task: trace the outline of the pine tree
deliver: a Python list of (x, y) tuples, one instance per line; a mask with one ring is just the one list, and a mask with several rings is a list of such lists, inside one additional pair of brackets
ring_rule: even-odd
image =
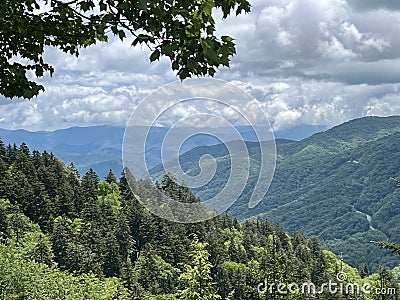
[(311, 252), (310, 252), (312, 260), (310, 264), (311, 281), (316, 284), (318, 285), (323, 283), (327, 281), (326, 270), (326, 262), (320, 246), (318, 238), (314, 237), (310, 239), (309, 245)]
[(0, 200), (0, 242), (4, 242), (9, 236), (8, 224), (7, 215), (7, 204), (5, 200), (1, 199)]
[(132, 261), (135, 257), (134, 255), (137, 250), (136, 246), (136, 242), (133, 238), (130, 229), (129, 222), (126, 216), (122, 210), (118, 217), (116, 225), (115, 234), (117, 240), (119, 257), (120, 255), (122, 262), (122, 266), (127, 262), (128, 258)]
[(84, 200), (82, 213), (82, 217), (86, 222), (95, 221), (100, 221), (101, 216), (98, 198), (98, 184), (100, 180), (98, 176), (91, 167), (88, 172), (83, 176), (82, 181), (82, 196)]
[(182, 289), (178, 291), (177, 295), (178, 299), (187, 300), (211, 300), (222, 299), (216, 292), (215, 285), (212, 281), (211, 272), (212, 265), (209, 261), (209, 254), (206, 249), (207, 243), (200, 242), (196, 236), (194, 236), (191, 246), (190, 259), (191, 257), (191, 264), (185, 264), (182, 273), (179, 278), (182, 284)]
[(377, 244), (381, 247), (385, 249), (389, 249), (390, 250), (394, 253), (400, 255), (400, 245), (390, 242), (377, 242)]
[(67, 270), (71, 268), (70, 264), (72, 259), (71, 260), (72, 253), (68, 251), (68, 245), (75, 244), (75, 239), (72, 227), (72, 221), (68, 218), (60, 216), (53, 220), (53, 229), (50, 237), (53, 247), (54, 258), (58, 265), (62, 270)]
[(151, 244), (146, 244), (143, 248), (135, 264), (133, 272), (136, 279), (143, 288), (150, 292), (154, 295), (161, 294), (174, 293), (176, 290), (176, 278), (179, 270), (163, 260), (160, 255), (158, 255), (154, 249)]
[(53, 254), (51, 251), (51, 247), (50, 243), (46, 240), (44, 235), (40, 233), (39, 238), (37, 243), (34, 247), (31, 253), (30, 254), (30, 259), (31, 259), (37, 262), (45, 264), (49, 266), (51, 266), (53, 260)]
[[(397, 294), (396, 294), (400, 287), (399, 283), (396, 280), (391, 271), (384, 266), (381, 266), (378, 275), (379, 275), (377, 284), (378, 285), (374, 287), (382, 293), (374, 295), (374, 299), (385, 300), (398, 300), (399, 298)], [(388, 292), (391, 291), (393, 292)]]
[[(68, 191), (65, 196), (66, 198), (65, 202), (66, 209), (70, 210), (68, 214), (74, 217), (81, 217), (82, 212), (84, 207), (84, 198), (82, 190), (81, 182), (78, 170), (75, 167), (73, 163), (72, 163), (67, 167), (66, 184), (67, 185), (66, 190)], [(70, 201), (74, 202), (73, 203), (73, 208), (70, 207)]]
[(97, 200), (97, 188), (98, 184), (100, 181), (99, 177), (96, 173), (91, 167), (87, 172), (82, 178), (82, 192), (86, 199), (93, 199)]
[(6, 153), (6, 149), (2, 140), (0, 138), (0, 196), (3, 195), (4, 191), (4, 189), (3, 187), (5, 183), (6, 172), (8, 168), (7, 158)]
[(110, 233), (106, 238), (106, 244), (105, 242), (106, 247), (105, 249), (106, 251), (103, 266), (103, 272), (106, 276), (111, 277), (117, 277), (120, 275), (122, 266), (122, 258), (119, 253), (118, 244), (118, 242), (114, 234), (115, 233)]
[(363, 278), (364, 278), (370, 275), (369, 269), (367, 264), (363, 264), (365, 265), (361, 268), (360, 273), (360, 277)]
[(115, 184), (117, 183), (117, 179), (115, 175), (112, 170), (111, 168), (109, 171), (109, 172), (105, 178), (105, 181), (111, 184), (111, 183), (115, 183)]

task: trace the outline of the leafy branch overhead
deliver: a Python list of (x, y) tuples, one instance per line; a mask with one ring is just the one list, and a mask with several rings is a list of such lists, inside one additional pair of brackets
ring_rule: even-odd
[(394, 253), (400, 255), (400, 245), (390, 242), (377, 242), (377, 244), (381, 247), (385, 249), (391, 250)]
[(43, 54), (46, 46), (55, 47), (66, 53), (78, 56), (80, 48), (92, 45), (99, 41), (107, 43), (110, 32), (123, 40), (132, 37), (132, 45), (145, 44), (151, 49), (150, 61), (158, 60), (162, 56), (169, 57), (173, 68), (182, 80), (193, 75), (214, 75), (218, 66), (229, 66), (230, 58), (235, 52), (235, 45), (232, 37), (226, 36), (217, 37), (215, 31), (215, 21), (212, 15), (213, 9), (221, 9), (224, 19), (232, 13), (250, 12), (250, 3), (246, 0), (110, 0), (47, 0), (46, 4), (40, 0), (3, 0), (0, 4), (0, 16), (2, 23), (0, 30), (0, 94), (9, 98), (18, 97), (31, 98), (38, 95), (44, 87), (31, 79), (28, 72), (33, 72), (36, 77), (42, 77), (46, 73), (53, 74), (54, 68), (44, 61)]

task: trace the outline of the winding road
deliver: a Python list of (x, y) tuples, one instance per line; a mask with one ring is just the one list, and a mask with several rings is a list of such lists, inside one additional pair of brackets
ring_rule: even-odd
[(377, 229), (373, 227), (372, 227), (371, 223), (372, 219), (372, 217), (368, 214), (355, 209), (354, 205), (353, 204), (352, 209), (357, 213), (358, 213), (362, 214), (366, 216), (368, 223), (369, 221), (369, 226), (370, 230), (376, 231), (375, 230)]

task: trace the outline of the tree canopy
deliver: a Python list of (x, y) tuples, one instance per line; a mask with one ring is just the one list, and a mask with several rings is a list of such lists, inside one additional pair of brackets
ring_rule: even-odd
[(18, 97), (31, 98), (38, 95), (40, 91), (44, 91), (44, 87), (32, 79), (31, 73), (39, 78), (48, 73), (52, 75), (55, 69), (44, 60), (43, 55), (46, 47), (55, 47), (66, 53), (78, 56), (80, 49), (101, 42), (107, 42), (111, 33), (123, 40), (130, 38), (132, 45), (143, 44), (147, 45), (151, 51), (150, 59), (151, 63), (163, 56), (168, 57), (172, 64), (172, 68), (182, 80), (193, 75), (209, 75), (213, 76), (218, 66), (229, 66), (230, 57), (235, 53), (235, 45), (231, 36), (217, 36), (215, 30), (215, 21), (212, 14), (214, 9), (221, 9), (224, 19), (232, 13), (250, 12), (250, 3), (246, 0), (100, 0), (3, 0), (0, 4), (0, 16), (2, 23), (0, 30), (0, 94), (9, 98)]
[[(155, 216), (142, 206), (138, 200), (153, 196), (146, 180), (134, 180), (126, 168), (118, 181), (111, 170), (103, 182), (92, 168), (80, 178), (72, 164), (67, 167), (52, 154), (47, 152), (31, 151), (26, 144), (5, 146), (0, 138), (0, 299), (51, 300), (63, 299), (146, 300), (200, 300), (327, 299), (359, 299), (374, 300), (381, 296), (373, 293), (376, 288), (387, 291), (399, 291), (396, 274), (385, 268), (379, 268), (379, 273), (370, 274), (370, 268), (363, 266), (362, 277), (356, 270), (327, 250), (322, 250), (317, 238), (308, 239), (298, 231), (288, 234), (278, 225), (274, 225), (265, 220), (250, 219), (241, 223), (227, 215), (220, 215), (213, 219), (193, 224), (175, 223)], [(196, 197), (188, 189), (165, 177), (159, 187), (162, 191), (178, 201), (195, 201)], [(367, 282), (371, 287), (371, 294), (358, 294), (356, 288), (343, 295), (338, 289), (336, 294), (322, 287), (328, 281), (336, 285), (348, 283), (362, 285)], [(278, 283), (293, 283), (301, 287), (303, 283), (314, 283), (318, 294), (300, 290), (292, 292)], [(338, 272), (344, 272), (348, 281), (341, 281), (337, 276)], [(384, 299), (398, 299), (397, 294), (387, 294)], [(135, 191), (130, 190), (127, 180), (134, 181)]]

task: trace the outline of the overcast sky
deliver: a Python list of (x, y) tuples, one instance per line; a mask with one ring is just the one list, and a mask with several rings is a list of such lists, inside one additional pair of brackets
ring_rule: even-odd
[[(218, 34), (230, 34), (236, 39), (237, 51), (230, 69), (220, 69), (215, 77), (233, 82), (247, 91), (260, 102), (275, 130), (303, 124), (335, 125), (351, 119), (368, 115), (386, 116), (400, 114), (400, 0), (252, 0), (252, 13), (221, 21), (219, 12), (215, 13), (218, 23)], [(49, 130), (74, 126), (87, 126), (99, 124), (124, 125), (138, 103), (147, 95), (160, 86), (177, 80), (167, 59), (151, 64), (148, 59), (149, 53), (146, 48), (132, 48), (129, 41), (123, 44), (113, 37), (108, 44), (101, 44), (82, 50), (79, 58), (72, 57), (53, 49), (46, 51), (46, 59), (55, 66), (55, 73), (52, 78), (42, 79), (47, 91), (31, 101), (0, 99), (0, 127), (12, 129), (21, 128), (32, 130)]]

